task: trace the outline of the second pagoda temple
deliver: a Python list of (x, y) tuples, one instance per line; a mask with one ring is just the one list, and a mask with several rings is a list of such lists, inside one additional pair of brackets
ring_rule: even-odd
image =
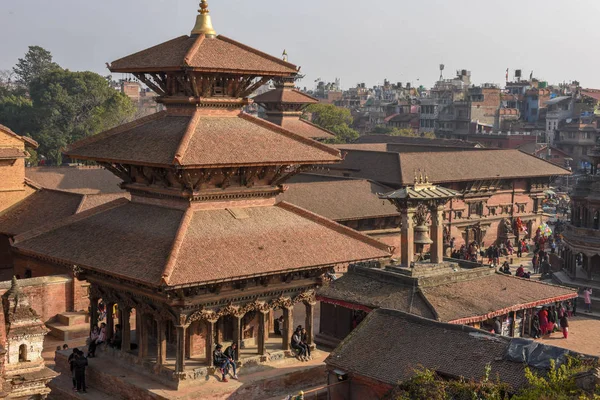
[[(158, 94), (157, 101), (165, 105), (166, 110), (123, 125), (71, 145), (65, 153), (72, 159), (95, 161), (122, 179), (121, 187), (131, 193), (131, 200), (119, 199), (14, 238), (15, 263), (27, 264), (35, 277), (51, 271), (72, 271), (90, 284), (91, 325), (98, 323), (97, 306), (100, 300), (106, 305), (108, 334), (113, 335), (117, 320), (122, 334), (121, 350), (103, 355), (116, 357), (131, 365), (142, 365), (162, 380), (177, 387), (183, 380), (198, 379), (198, 368), (213, 366), (212, 352), (216, 343), (239, 343), (242, 356), (262, 361), (289, 350), (294, 321), (294, 305), (303, 305), (306, 318), (300, 322), (308, 329), (308, 341), (312, 346), (315, 290), (331, 271), (354, 262), (390, 257), (391, 248), (369, 237), (289, 203), (275, 201), (287, 178), (314, 164), (332, 164), (341, 161), (340, 152), (290, 129), (241, 112), (251, 93), (270, 80), (297, 77), (298, 67), (215, 33), (206, 2), (202, 1), (196, 25), (190, 33), (115, 61), (109, 65), (111, 72), (132, 74)], [(281, 338), (270, 333), (274, 309), (283, 311), (284, 322)], [(116, 305), (118, 320), (112, 314)]]

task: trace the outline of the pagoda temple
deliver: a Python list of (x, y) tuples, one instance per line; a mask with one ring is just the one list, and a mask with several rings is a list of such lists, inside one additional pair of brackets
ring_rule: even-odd
[[(118, 319), (122, 332), (121, 350), (106, 349), (101, 357), (118, 357), (127, 365), (143, 366), (162, 382), (177, 387), (185, 380), (198, 379), (213, 364), (212, 353), (216, 343), (239, 343), (241, 356), (261, 362), (287, 355), (294, 324), (293, 311), (296, 304), (305, 306), (308, 341), (312, 344), (316, 289), (330, 272), (349, 263), (390, 257), (391, 248), (369, 237), (289, 203), (275, 201), (287, 178), (315, 164), (334, 164), (342, 159), (339, 151), (311, 139), (286, 124), (278, 125), (242, 112), (250, 94), (270, 80), (293, 79), (299, 74), (296, 66), (215, 33), (206, 2), (202, 0), (197, 21), (190, 35), (185, 35), (109, 63), (110, 72), (132, 74), (158, 94), (157, 100), (166, 110), (123, 125), (71, 145), (65, 153), (72, 159), (95, 161), (122, 179), (121, 187), (131, 193), (131, 200), (122, 198), (15, 237), (14, 246), (16, 268), (27, 264), (34, 276), (67, 269), (90, 284), (91, 326), (97, 324), (97, 305), (100, 300), (106, 305), (108, 334), (112, 336)], [(269, 326), (275, 309), (283, 311), (284, 324), (282, 337), (272, 337)], [(112, 314), (116, 304), (119, 319)]]

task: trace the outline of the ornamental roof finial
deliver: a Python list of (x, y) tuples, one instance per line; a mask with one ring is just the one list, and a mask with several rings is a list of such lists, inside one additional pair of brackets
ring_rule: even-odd
[(202, 0), (200, 3), (199, 15), (197, 16), (196, 23), (191, 33), (193, 35), (198, 35), (203, 34), (208, 37), (212, 37), (216, 36), (216, 32), (213, 27), (210, 14), (209, 13), (208, 4), (207, 0)]
[(286, 50), (284, 48), (282, 55), (282, 60), (287, 62), (288, 60), (288, 55)]

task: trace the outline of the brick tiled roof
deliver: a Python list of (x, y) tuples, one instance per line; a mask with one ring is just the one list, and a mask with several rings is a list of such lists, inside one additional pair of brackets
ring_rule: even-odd
[(343, 161), (338, 168), (351, 170), (351, 176), (370, 179), (389, 185), (405, 186), (414, 183), (414, 170), (426, 170), (432, 183), (439, 184), (454, 182), (490, 179), (507, 179), (569, 175), (571, 172), (539, 158), (514, 149), (506, 150), (495, 150), (489, 149), (483, 150), (435, 152), (395, 153), (344, 148), (347, 152)]
[(172, 70), (191, 69), (197, 71), (243, 74), (263, 74), (275, 76), (288, 76), (297, 72), (296, 66), (240, 43), (221, 35), (211, 38), (199, 35), (179, 37), (122, 58), (112, 62), (109, 68), (112, 72), (159, 72)]
[(334, 222), (284, 202), (271, 206), (258, 206), (231, 210), (220, 209), (185, 211), (135, 203), (120, 199), (61, 221), (57, 226), (26, 234), (15, 239), (15, 247), (24, 253), (48, 257), (153, 286), (163, 284), (173, 286), (230, 280), (244, 277), (255, 276), (390, 256), (390, 250), (388, 246)]
[(26, 136), (21, 136), (14, 132), (9, 128), (5, 126), (0, 124), (0, 131), (4, 132), (21, 140), (29, 147), (36, 148), (40, 145), (34, 140)]
[(339, 151), (325, 145), (303, 137), (274, 124), (238, 111), (226, 112), (214, 115), (202, 109), (197, 109), (188, 115), (172, 114), (165, 112), (160, 112), (81, 141), (71, 145), (66, 154), (75, 159), (86, 159), (129, 163), (140, 165), (197, 167), (251, 165), (274, 165), (292, 163), (308, 164), (337, 162), (340, 158)]
[(281, 88), (277, 88), (261, 94), (252, 99), (257, 103), (263, 104), (274, 103), (283, 103), (306, 104), (314, 104), (319, 102), (317, 99), (296, 89), (288, 89), (283, 87)]
[(394, 386), (411, 378), (419, 367), (433, 369), (442, 375), (456, 378), (463, 377), (467, 380), (479, 380), (484, 377), (486, 365), (490, 364), (492, 377), (510, 385), (515, 390), (527, 384), (524, 364), (507, 360), (503, 357), (512, 339), (491, 334), (468, 326), (440, 323), (393, 310), (380, 309), (371, 312), (359, 326), (351, 332), (324, 361), (328, 366), (348, 372), (352, 376), (363, 376)]
[(309, 210), (317, 214), (337, 221), (392, 216), (399, 216), (399, 212), (390, 202), (380, 200), (377, 193), (391, 192), (391, 188), (366, 180), (341, 180), (339, 181), (287, 184), (288, 189), (278, 198)]
[(335, 134), (316, 125), (306, 120), (293, 117), (284, 117), (282, 120), (281, 126), (285, 129), (295, 133), (306, 138), (315, 139), (335, 139)]
[(104, 168), (54, 167), (36, 167), (24, 169), (27, 178), (42, 187), (48, 189), (54, 189), (84, 194), (93, 194), (124, 193), (118, 185), (122, 182), (120, 179)]
[(354, 143), (391, 143), (412, 144), (416, 145), (419, 144), (436, 146), (473, 148), (479, 146), (479, 144), (475, 142), (468, 142), (463, 140), (451, 139), (435, 139), (416, 137), (398, 136), (394, 136), (378, 134), (372, 134), (370, 135), (365, 135), (358, 138)]

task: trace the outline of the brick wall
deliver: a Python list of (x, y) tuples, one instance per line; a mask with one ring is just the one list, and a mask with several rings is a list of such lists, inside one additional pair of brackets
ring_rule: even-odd
[[(53, 276), (25, 279), (20, 279), (19, 282), (23, 292), (29, 296), (31, 306), (40, 316), (43, 322), (48, 322), (58, 314), (66, 311), (70, 311), (72, 307), (68, 293), (72, 292), (73, 279), (66, 275)], [(0, 283), (0, 296), (4, 294), (11, 286), (11, 281), (4, 281)]]

